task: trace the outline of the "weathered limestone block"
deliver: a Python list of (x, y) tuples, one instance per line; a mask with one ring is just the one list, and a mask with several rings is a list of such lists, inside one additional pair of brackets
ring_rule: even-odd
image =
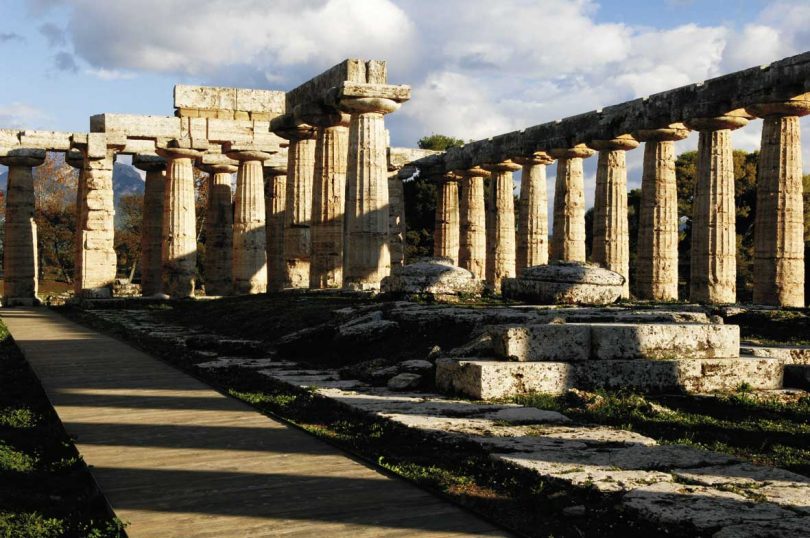
[(454, 173), (464, 178), (461, 183), (459, 258), (458, 265), (472, 272), (478, 280), (483, 280), (486, 276), (487, 241), (484, 178), (491, 176), (489, 172), (481, 168), (477, 167), (469, 170), (455, 171)]
[(754, 303), (803, 308), (805, 301), (804, 290), (803, 193), (801, 151), (799, 117), (810, 113), (810, 100), (806, 94), (797, 99), (782, 103), (770, 103), (747, 108), (749, 112), (763, 118), (762, 136), (757, 179), (757, 200), (755, 221), (754, 262)]
[(592, 261), (610, 270), (621, 274), (625, 279), (621, 297), (629, 299), (629, 238), (627, 204), (627, 182), (626, 151), (637, 148), (639, 143), (627, 134), (610, 140), (594, 140), (588, 146), (599, 151), (596, 179), (593, 219), (593, 230)]
[(162, 252), (163, 270), (163, 292), (173, 298), (193, 297), (196, 279), (196, 252), (197, 248), (196, 233), (195, 198), (193, 162), (202, 156), (201, 152), (191, 149), (175, 147), (158, 149), (158, 154), (168, 160), (167, 183), (164, 194), (163, 238)]
[(233, 289), (235, 294), (252, 294), (265, 293), (267, 288), (267, 268), (264, 185), (262, 163), (270, 159), (272, 154), (254, 149), (241, 149), (227, 152), (228, 157), (239, 161), (236, 191), (234, 201), (233, 232), (233, 252), (232, 267)]
[(363, 290), (378, 290), (382, 279), (390, 273), (391, 262), (389, 244), (389, 205), (386, 150), (387, 138), (384, 123), (384, 114), (393, 112), (399, 108), (399, 102), (388, 98), (360, 97), (341, 99), (339, 105), (342, 110), (351, 114), (349, 130), (349, 150), (345, 207), (343, 287), (348, 289)]
[(538, 152), (527, 158), (516, 158), (515, 161), (523, 166), (521, 180), (520, 196), (518, 206), (518, 219), (516, 261), (516, 272), (519, 277), (526, 268), (538, 265), (548, 264), (549, 255), (548, 234), (548, 214), (546, 184), (546, 165), (554, 161), (548, 154)]
[(515, 235), (514, 202), (513, 193), (514, 189), (513, 172), (519, 170), (521, 166), (510, 161), (501, 163), (489, 164), (482, 166), (492, 173), (491, 197), (487, 215), (486, 229), (487, 237), (486, 280), (488, 287), (497, 292), (501, 290), (502, 279), (515, 277)]
[(715, 118), (700, 118), (687, 121), (687, 127), (699, 131), (698, 157), (692, 221), (692, 238), (690, 256), (690, 301), (704, 303), (736, 303), (736, 217), (734, 171), (731, 138), (731, 130), (745, 126), (749, 122), (745, 117), (726, 115)]
[(735, 390), (743, 383), (747, 383), (757, 390), (771, 390), (781, 388), (784, 365), (777, 359), (752, 359), (748, 358), (661, 360), (642, 361), (636, 360), (611, 360), (568, 362), (509, 362), (478, 359), (459, 359), (439, 358), (436, 363), (436, 386), (446, 392), (461, 394), (474, 399), (496, 399), (537, 392), (561, 394), (572, 388), (589, 389), (605, 388), (638, 390), (651, 392), (682, 391), (697, 393)]
[(639, 298), (659, 301), (678, 300), (678, 225), (674, 141), (686, 138), (690, 132), (681, 124), (674, 124), (668, 128), (640, 131), (634, 135), (636, 139), (645, 142), (641, 202), (639, 219), (638, 248), (636, 264), (636, 294)]
[(586, 261), (585, 234), (585, 215), (583, 159), (592, 156), (595, 152), (582, 145), (571, 148), (561, 148), (548, 151), (551, 157), (558, 159), (555, 189), (552, 242), (551, 247), (551, 259), (566, 261)]
[(384, 278), (381, 287), (383, 293), (413, 297), (426, 297), (450, 300), (461, 297), (473, 297), (482, 293), (482, 283), (470, 271), (455, 266), (451, 260), (444, 261), (436, 260), (418, 262), (399, 267), (394, 267), (390, 276)]
[(320, 126), (315, 143), (315, 155), (311, 234), (311, 262), (309, 278), (309, 287), (313, 289), (332, 288), (341, 288), (343, 279), (343, 228), (348, 149), (349, 117), (344, 114), (337, 114), (336, 124)]
[(233, 252), (234, 210), (232, 202), (232, 175), (238, 171), (238, 162), (228, 159), (223, 159), (215, 164), (198, 164), (199, 168), (208, 173), (208, 196), (206, 212), (205, 229), (206, 238), (204, 271), (206, 295), (211, 296), (231, 295), (234, 291), (233, 274)]
[(504, 279), (502, 292), (505, 298), (517, 299), (536, 304), (583, 304), (598, 305), (614, 303), (621, 295), (624, 288), (625, 278), (618, 273), (593, 265), (576, 262), (552, 262), (552, 264), (527, 268), (520, 277)]
[(448, 174), (437, 187), (437, 199), (435, 219), (434, 246), (434, 256), (451, 259), (454, 265), (458, 263), (459, 251), (459, 205), (458, 182), (453, 174)]
[(132, 163), (135, 167), (146, 172), (143, 205), (143, 216), (140, 265), (141, 269), (141, 294), (146, 297), (161, 293), (162, 289), (162, 262), (163, 224), (164, 200), (166, 180), (166, 160), (156, 155), (140, 154), (133, 156)]
[(286, 264), (283, 251), (286, 213), (286, 206), (287, 166), (279, 167), (268, 166), (264, 168), (265, 187), (266, 231), (266, 248), (267, 258), (268, 290), (277, 291), (284, 287), (286, 280)]
[(37, 227), (34, 219), (35, 203), (33, 172), (32, 168), (44, 164), (46, 155), (44, 150), (34, 150), (18, 149), (0, 159), (0, 163), (9, 167), (6, 205), (3, 259), (4, 281), (3, 306), (29, 306), (40, 303), (37, 296), (38, 281)]

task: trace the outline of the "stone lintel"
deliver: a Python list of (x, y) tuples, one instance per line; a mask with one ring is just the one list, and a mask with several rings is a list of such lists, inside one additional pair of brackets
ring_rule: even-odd
[(120, 150), (126, 147), (127, 143), (127, 136), (121, 133), (75, 133), (71, 138), (71, 147), (82, 149), (88, 158), (93, 160), (106, 158), (110, 149)]
[(66, 132), (27, 130), (5, 129), (0, 129), (0, 155), (6, 154), (12, 150), (22, 148), (40, 149), (48, 151), (68, 151), (71, 146), (71, 139), (75, 133)]
[(440, 155), (441, 151), (430, 150), (415, 148), (387, 147), (388, 159), (388, 170), (392, 172), (400, 169), (413, 162), (432, 155)]
[(337, 98), (374, 98), (389, 99), (400, 103), (409, 100), (411, 96), (411, 90), (410, 86), (404, 85), (391, 85), (350, 82), (344, 82), (342, 85), (337, 87)]
[(154, 139), (159, 138), (181, 138), (181, 119), (176, 117), (105, 113), (90, 117), (90, 130), (94, 133), (124, 133), (127, 137), (134, 138)]
[[(487, 162), (494, 162), (521, 155), (598, 140), (611, 140), (623, 134), (656, 129), (693, 118), (706, 118), (722, 116), (732, 110), (745, 109), (751, 114), (758, 104), (788, 101), (810, 91), (810, 51), (763, 66), (752, 68), (604, 108), (466, 144), (462, 147), (449, 149), (442, 158), (445, 169), (465, 169)], [(422, 163), (414, 163), (421, 168)]]
[(310, 102), (318, 103), (323, 102), (324, 97), (332, 88), (340, 86), (345, 82), (369, 83), (374, 84), (387, 84), (387, 69), (386, 62), (382, 60), (375, 60), (347, 59), (290, 91), (286, 93), (286, 111), (291, 111), (298, 105)]
[(174, 107), (179, 110), (236, 111), (251, 113), (265, 113), (273, 116), (285, 113), (285, 92), (281, 91), (240, 88), (218, 87), (183, 85), (175, 85), (174, 90)]

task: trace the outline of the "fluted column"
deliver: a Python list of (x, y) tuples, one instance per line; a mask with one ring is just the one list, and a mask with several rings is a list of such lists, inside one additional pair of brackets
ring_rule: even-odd
[(638, 246), (636, 266), (636, 294), (639, 298), (659, 301), (678, 300), (678, 220), (674, 141), (686, 138), (690, 131), (679, 124), (667, 128), (639, 131), (634, 138), (645, 142), (643, 166), (641, 203), (639, 219)]
[(312, 191), (314, 175), (315, 147), (314, 130), (306, 134), (313, 138), (290, 138), (288, 153), (288, 166), (286, 196), (286, 216), (284, 233), (285, 287), (300, 288), (308, 288), (311, 259), (311, 233)]
[(199, 168), (208, 174), (208, 193), (205, 222), (205, 256), (203, 265), (206, 296), (229, 296), (234, 292), (233, 275), (233, 252), (234, 210), (232, 200), (232, 175), (238, 171), (237, 161), (223, 160), (215, 164), (198, 164)]
[(699, 140), (697, 162), (697, 174), (694, 193), (691, 229), (690, 271), (690, 300), (695, 302), (719, 304), (736, 302), (736, 216), (733, 150), (731, 142), (731, 130), (742, 127), (749, 122), (745, 117), (727, 115), (714, 118), (700, 118), (691, 120), (686, 124), (690, 129), (699, 130)]
[(193, 161), (201, 156), (201, 151), (184, 148), (157, 149), (158, 154), (167, 159), (167, 182), (164, 195), (163, 239), (162, 252), (163, 274), (163, 292), (174, 298), (194, 297), (196, 276), (196, 218)]
[(518, 206), (517, 244), (516, 251), (516, 271), (518, 276), (522, 275), (523, 270), (533, 266), (547, 264), (549, 257), (548, 232), (548, 216), (546, 174), (546, 165), (554, 161), (547, 153), (537, 152), (531, 156), (513, 159), (522, 166), (521, 185)]
[(139, 154), (133, 156), (132, 165), (137, 168), (146, 172), (142, 213), (140, 271), (141, 277), (141, 294), (146, 297), (161, 293), (162, 289), (162, 258), (163, 210), (167, 163), (165, 159), (155, 155)]
[(629, 236), (628, 224), (626, 151), (637, 148), (639, 143), (627, 134), (610, 140), (595, 140), (587, 144), (592, 148), (599, 151), (596, 178), (593, 218), (592, 262), (625, 276), (622, 297), (629, 298)]
[(359, 290), (378, 290), (381, 280), (390, 273), (389, 227), (389, 208), (386, 147), (387, 139), (384, 124), (384, 115), (399, 109), (399, 103), (387, 98), (358, 98), (345, 98), (340, 101), (341, 109), (351, 114), (349, 130), (349, 150), (347, 176), (345, 225), (344, 230), (344, 288)]
[(233, 233), (233, 252), (232, 267), (233, 289), (235, 294), (252, 294), (265, 293), (267, 289), (267, 269), (264, 182), (262, 163), (271, 158), (271, 154), (257, 150), (235, 150), (227, 152), (228, 157), (239, 161), (236, 190), (234, 200)]
[(114, 246), (114, 211), (113, 170), (117, 146), (109, 145), (105, 133), (90, 133), (80, 142), (76, 141), (75, 145), (81, 150), (83, 159), (83, 168), (79, 178), (77, 196), (76, 259), (74, 263), (74, 289), (77, 296), (107, 298), (112, 296), (112, 291), (117, 269), (117, 258)]
[(810, 101), (806, 94), (801, 98), (781, 103), (769, 103), (747, 108), (747, 111), (763, 119), (763, 125), (757, 182), (757, 200), (755, 220), (754, 263), (754, 288), (753, 299), (754, 303), (793, 307), (801, 307), (805, 305), (804, 288), (803, 194), (801, 149), (799, 117), (810, 114)]
[(38, 286), (37, 226), (34, 219), (35, 201), (33, 175), (33, 167), (43, 165), (46, 156), (44, 150), (22, 149), (13, 151), (7, 156), (0, 158), (0, 163), (9, 167), (3, 251), (4, 285), (3, 306), (29, 306), (40, 303), (37, 296)]
[(586, 262), (585, 233), (585, 213), (583, 159), (591, 156), (595, 153), (583, 145), (579, 145), (572, 148), (561, 148), (549, 150), (549, 155), (558, 160), (555, 188), (552, 240), (551, 247), (551, 258), (555, 260)]
[(480, 280), (484, 280), (486, 276), (487, 242), (484, 179), (490, 176), (490, 172), (479, 167), (454, 172), (464, 178), (461, 183), (459, 257), (458, 266), (471, 271)]
[(457, 178), (451, 174), (447, 174), (438, 185), (437, 192), (437, 200), (435, 216), (434, 245), (434, 256), (447, 258), (451, 259), (454, 265), (458, 265), (459, 253), (459, 198)]
[(403, 180), (399, 176), (399, 169), (395, 168), (389, 167), (388, 171), (389, 209), (389, 247), (392, 267), (404, 265), (405, 259), (406, 223)]
[(486, 224), (487, 239), (486, 274), (487, 285), (497, 293), (501, 291), (501, 283), (504, 278), (511, 278), (515, 276), (515, 234), (514, 201), (513, 193), (514, 189), (513, 172), (519, 170), (521, 166), (509, 161), (501, 163), (484, 165), (483, 167), (492, 172), (491, 195)]
[(310, 289), (341, 288), (343, 279), (343, 230), (349, 131), (349, 115), (338, 115), (337, 125), (326, 125), (319, 127), (315, 143), (315, 154), (311, 238), (311, 263), (309, 279)]
[(286, 279), (286, 266), (283, 249), (284, 241), (284, 230), (286, 218), (286, 206), (287, 167), (264, 167), (265, 189), (266, 229), (266, 241), (268, 290), (275, 291), (282, 289), (285, 285)]

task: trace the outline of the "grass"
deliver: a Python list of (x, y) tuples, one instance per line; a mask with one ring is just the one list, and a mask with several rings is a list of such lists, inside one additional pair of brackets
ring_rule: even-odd
[(691, 445), (730, 454), (756, 463), (776, 466), (806, 475), (810, 473), (810, 396), (806, 395), (791, 401), (784, 401), (774, 397), (762, 399), (747, 391), (711, 397), (680, 395), (649, 395), (620, 391), (599, 391), (588, 398), (535, 394), (517, 397), (511, 400), (520, 404), (561, 412), (578, 421), (608, 425), (637, 432), (654, 438), (662, 443)]
[(122, 524), (111, 515), (88, 470), (62, 426), (35, 376), (18, 350), (4, 325), (0, 322), (0, 536), (4, 538), (84, 537), (99, 538), (122, 536)]
[(725, 317), (725, 323), (740, 325), (741, 335), (743, 339), (766, 345), (810, 345), (810, 309), (781, 309), (779, 310), (753, 310)]

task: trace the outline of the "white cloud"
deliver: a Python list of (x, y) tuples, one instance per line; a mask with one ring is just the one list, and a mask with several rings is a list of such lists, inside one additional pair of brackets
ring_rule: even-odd
[(125, 80), (134, 78), (137, 76), (135, 73), (131, 72), (114, 69), (96, 68), (98, 69), (88, 69), (84, 72), (99, 79), (108, 81), (115, 80)]
[(7, 128), (34, 128), (38, 125), (48, 120), (49, 116), (43, 111), (33, 106), (20, 102), (15, 102), (5, 105), (0, 104), (0, 126)]

